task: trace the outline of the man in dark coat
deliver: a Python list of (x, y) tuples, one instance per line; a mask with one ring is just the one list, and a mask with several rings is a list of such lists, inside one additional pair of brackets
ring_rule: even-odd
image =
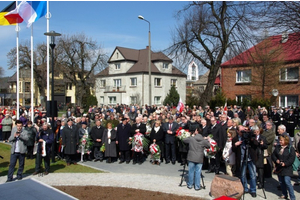
[[(210, 120), (211, 124), (208, 130), (208, 135), (212, 135), (212, 139), (216, 141), (216, 142), (219, 147), (219, 140), (220, 128), (218, 124), (216, 122), (216, 118), (212, 116)], [(208, 171), (205, 173), (211, 173), (216, 172), (214, 173), (219, 174), (220, 162), (221, 156), (220, 152), (217, 152), (215, 158), (210, 158), (210, 167)]]
[[(142, 121), (142, 117), (136, 117), (135, 122), (132, 126), (131, 129), (131, 135), (133, 138), (136, 133), (140, 133), (144, 135), (146, 131), (146, 124), (143, 124)], [(140, 163), (138, 164), (142, 164), (143, 157), (142, 156), (142, 152), (138, 152), (134, 151), (133, 154), (133, 164)]]
[[(166, 164), (170, 163), (170, 160), (172, 160), (172, 164), (175, 165), (176, 161), (176, 148), (175, 139), (176, 131), (179, 127), (178, 125), (174, 120), (172, 116), (171, 116), (167, 119), (169, 120), (168, 122), (163, 124), (163, 129), (165, 133), (165, 149), (166, 147), (165, 156)], [(170, 149), (171, 151), (171, 156), (170, 153)]]
[(77, 164), (76, 157), (77, 150), (77, 146), (79, 143), (79, 136), (78, 131), (76, 127), (71, 119), (68, 119), (67, 124), (68, 125), (64, 127), (62, 133), (62, 144), (64, 147), (64, 153), (66, 156), (66, 160), (68, 167), (72, 162), (75, 166)]
[(129, 139), (131, 136), (131, 126), (132, 125), (128, 124), (128, 118), (124, 118), (126, 117), (122, 118), (122, 123), (120, 123), (117, 127), (117, 138), (116, 144), (120, 145), (119, 146), (120, 156), (120, 160), (119, 164), (121, 164), (126, 161), (126, 165), (130, 163), (130, 154), (131, 146), (129, 143)]
[[(181, 165), (183, 165), (187, 164), (187, 158), (188, 148), (188, 144), (186, 144), (179, 140), (177, 140), (178, 142), (178, 148), (180, 156), (181, 161)], [(189, 122), (186, 117), (187, 116), (181, 116), (181, 123), (179, 125), (182, 129), (189, 130)]]
[[(32, 174), (34, 175), (38, 174), (40, 172), (41, 162), (42, 164), (42, 159), (44, 159), (45, 170), (44, 174), (46, 175), (49, 174), (50, 166), (51, 148), (54, 141), (54, 135), (52, 131), (49, 127), (47, 123), (45, 122), (42, 127), (42, 128), (36, 136), (36, 141), (39, 143), (38, 146), (36, 158), (35, 168), (35, 172)], [(42, 158), (42, 147), (44, 140), (46, 143), (46, 156), (43, 156)]]
[(94, 162), (96, 162), (100, 160), (100, 162), (102, 162), (104, 157), (104, 154), (100, 149), (103, 143), (102, 144), (102, 139), (105, 128), (102, 126), (101, 125), (101, 121), (97, 119), (96, 124), (94, 127), (92, 127), (90, 134), (94, 144), (94, 155), (95, 159)]
[(294, 135), (294, 131), (296, 126), (296, 122), (295, 118), (296, 119), (294, 114), (293, 111), (294, 113), (293, 109), (290, 109), (288, 114), (286, 115), (286, 119), (285, 117), (287, 123), (286, 128), (287, 133), (289, 133), (289, 135), (292, 139), (293, 142)]

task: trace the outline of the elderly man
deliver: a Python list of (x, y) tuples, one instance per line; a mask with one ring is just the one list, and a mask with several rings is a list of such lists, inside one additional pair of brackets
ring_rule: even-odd
[(120, 160), (119, 164), (121, 164), (125, 162), (126, 160), (126, 164), (129, 164), (130, 162), (130, 151), (131, 147), (128, 140), (129, 140), (129, 137), (131, 137), (131, 126), (132, 125), (128, 124), (129, 118), (126, 118), (125, 115), (122, 119), (122, 123), (121, 123), (117, 126), (116, 143), (117, 144), (119, 145), (120, 156)]
[(70, 119), (68, 119), (67, 124), (63, 129), (62, 132), (62, 144), (64, 147), (64, 152), (66, 156), (66, 158), (67, 166), (68, 166), (72, 163), (75, 165), (77, 165), (76, 156), (77, 150), (77, 146), (79, 143), (79, 136), (77, 128), (73, 123), (74, 122)]
[[(172, 164), (175, 165), (176, 161), (176, 146), (175, 140), (176, 130), (179, 128), (178, 123), (174, 122), (174, 120), (172, 116), (171, 115), (168, 119), (168, 122), (163, 124), (163, 130), (165, 134), (165, 141), (166, 155), (165, 153), (166, 164), (170, 163), (170, 160), (172, 160)], [(171, 151), (171, 156), (170, 153), (170, 149)]]
[(266, 124), (266, 128), (262, 134), (266, 139), (267, 145), (268, 145), (267, 150), (267, 155), (265, 155), (266, 159), (267, 159), (267, 163), (264, 167), (265, 175), (265, 177), (271, 177), (272, 175), (272, 159), (271, 161), (272, 150), (276, 134), (275, 133), (274, 129), (271, 127), (273, 127), (273, 123), (271, 121), (267, 121)]
[[(43, 158), (44, 160), (45, 170), (44, 174), (47, 175), (49, 174), (50, 166), (51, 148), (52, 144), (54, 141), (54, 135), (52, 131), (48, 126), (47, 122), (45, 122), (44, 124), (43, 122), (42, 128), (36, 135), (36, 140), (39, 144), (38, 145), (37, 156), (36, 154), (35, 172), (32, 174), (34, 175), (38, 174), (40, 171), (42, 160)], [(46, 150), (46, 155), (44, 156), (42, 156), (43, 152), (42, 147), (43, 149), (43, 142), (47, 143), (46, 144), (45, 146)]]
[(9, 142), (12, 144), (11, 149), (10, 163), (8, 173), (8, 177), (6, 182), (10, 182), (13, 180), (13, 176), (14, 170), (17, 160), (19, 161), (19, 167), (17, 173), (17, 178), (18, 180), (22, 180), (22, 176), (24, 168), (25, 161), (25, 157), (27, 149), (26, 143), (28, 139), (28, 135), (26, 130), (23, 129), (23, 125), (22, 121), (18, 120), (16, 122), (16, 128), (13, 128), (11, 135), (9, 138)]
[(103, 143), (102, 144), (102, 139), (105, 128), (102, 126), (101, 125), (101, 121), (97, 119), (96, 124), (94, 127), (93, 126), (90, 132), (91, 137), (94, 143), (94, 155), (95, 159), (94, 162), (96, 162), (100, 160), (100, 162), (102, 162), (104, 157), (104, 152), (100, 151), (100, 149)]

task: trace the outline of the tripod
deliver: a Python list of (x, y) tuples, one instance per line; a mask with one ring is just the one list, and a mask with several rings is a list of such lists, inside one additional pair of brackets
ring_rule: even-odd
[[(184, 180), (185, 170), (185, 166), (186, 168), (187, 164), (184, 164), (183, 167), (181, 178), (181, 180), (179, 186), (182, 187), (182, 184)], [(201, 188), (205, 189), (206, 187), (204, 183), (204, 177), (201, 171), (201, 175), (202, 185), (200, 185), (200, 189)]]
[[(247, 169), (248, 165), (249, 150), (249, 148), (252, 147), (248, 144), (246, 144), (245, 161), (244, 159), (244, 161)], [(265, 192), (264, 185), (263, 183), (262, 185), (262, 189), (264, 196), (265, 199), (267, 199)], [(244, 174), (244, 176), (246, 180), (247, 183), (247, 181), (246, 174)], [(243, 200), (244, 200), (245, 192), (243, 194)], [(263, 176), (263, 180), (264, 182), (264, 178)], [(246, 169), (245, 172), (243, 173), (246, 173)], [(243, 186), (244, 186), (244, 185), (242, 182)], [(255, 175), (256, 177), (256, 174)]]

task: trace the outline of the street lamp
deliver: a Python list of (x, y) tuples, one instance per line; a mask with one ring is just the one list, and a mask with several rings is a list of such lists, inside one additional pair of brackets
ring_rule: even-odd
[(52, 120), (51, 122), (53, 134), (54, 134), (54, 123), (55, 111), (54, 96), (54, 49), (56, 45), (55, 42), (55, 37), (57, 36), (61, 36), (61, 34), (54, 31), (50, 31), (50, 32), (43, 33), (45, 34), (43, 35), (50, 36), (50, 46), (52, 50), (52, 77), (51, 94), (51, 114)]
[(149, 26), (149, 32), (148, 36), (149, 40), (149, 49), (148, 47), (149, 53), (148, 67), (149, 69), (148, 68), (149, 71), (149, 105), (150, 107), (152, 103), (151, 102), (151, 37), (150, 26), (150, 22), (148, 20), (144, 19), (144, 17), (140, 15), (139, 14), (138, 18), (147, 22), (148, 22)]

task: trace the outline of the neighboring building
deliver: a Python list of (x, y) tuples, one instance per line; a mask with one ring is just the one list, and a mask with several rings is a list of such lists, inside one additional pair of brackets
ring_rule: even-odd
[(16, 93), (12, 91), (12, 85), (9, 83), (10, 77), (3, 77), (1, 78), (0, 79), (0, 106), (9, 105), (13, 105), (16, 98)]
[[(208, 76), (210, 71), (208, 70), (205, 74), (201, 75), (197, 81), (187, 81), (187, 98), (190, 96), (198, 96), (202, 93), (203, 93), (206, 87), (208, 80)], [(213, 91), (214, 96), (220, 87), (220, 74), (221, 70), (219, 70), (217, 74), (217, 76), (215, 80), (213, 90)]]
[[(58, 105), (64, 105), (72, 103), (72, 104), (76, 104), (76, 86), (68, 79), (63, 77), (63, 73), (55, 72), (54, 79), (54, 100), (56, 100)], [(20, 68), (19, 73), (19, 99), (20, 105), (25, 106), (31, 104), (31, 79), (30, 68), (24, 67), (25, 68)], [(8, 88), (8, 93), (6, 99), (7, 105), (11, 105), (17, 103), (16, 93), (17, 73), (13, 73), (15, 74), (7, 80)], [(40, 91), (34, 80), (34, 97), (33, 101), (34, 105), (44, 104), (43, 103), (47, 98), (47, 89), (46, 86), (44, 90), (45, 94), (45, 97), (41, 96)], [(94, 94), (93, 89), (94, 83), (93, 79), (87, 79), (88, 83), (91, 88), (91, 94)], [(49, 84), (49, 92), (51, 100), (51, 88), (52, 84), (51, 71), (49, 77), (50, 81)], [(78, 80), (79, 80), (77, 71), (75, 75)]]
[(198, 66), (193, 60), (188, 67), (187, 81), (197, 81), (198, 79)]
[[(95, 87), (98, 104), (113, 105), (117, 103), (130, 104), (137, 104), (142, 105), (149, 104), (149, 85), (148, 56), (149, 48), (138, 50), (121, 47), (116, 47), (108, 61), (108, 67), (98, 74), (96, 76)], [(158, 105), (162, 105), (163, 101), (168, 93), (172, 85), (175, 85), (180, 95), (183, 102), (185, 103), (186, 91), (186, 75), (171, 64), (173, 61), (161, 52), (151, 52), (151, 90), (152, 92), (151, 97), (152, 104)]]
[[(246, 51), (231, 59), (221, 65), (221, 83), (222, 89), (227, 98), (235, 99), (238, 101), (242, 101), (246, 98), (251, 99), (264, 97), (273, 99), (275, 106), (280, 106), (282, 107), (299, 105), (299, 99), (300, 91), (299, 82), (300, 44), (299, 46), (300, 33), (288, 34), (272, 36), (264, 40)], [(272, 91), (278, 90), (278, 96), (276, 95), (272, 96)]]

